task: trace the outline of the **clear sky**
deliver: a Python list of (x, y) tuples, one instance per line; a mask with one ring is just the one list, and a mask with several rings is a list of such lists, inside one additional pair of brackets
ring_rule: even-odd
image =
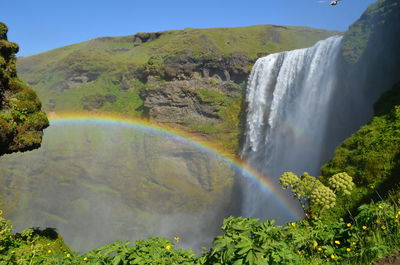
[(336, 6), (330, 6), (328, 2), (321, 3), (319, 0), (176, 0), (15, 0), (7, 0), (0, 4), (0, 20), (8, 25), (9, 29), (8, 39), (21, 45), (18, 56), (28, 56), (66, 45), (84, 41), (98, 37), (131, 35), (140, 32), (150, 32), (166, 30), (190, 28), (232, 27), (262, 24), (293, 25), (306, 26), (317, 28), (345, 31), (362, 13), (374, 0), (343, 0)]

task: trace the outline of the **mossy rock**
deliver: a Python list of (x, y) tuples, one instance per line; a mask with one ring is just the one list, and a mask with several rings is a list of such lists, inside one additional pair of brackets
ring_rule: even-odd
[(43, 136), (43, 129), (47, 127), (49, 123), (44, 112), (41, 111), (41, 103), (35, 92), (24, 83), (18, 79), (16, 72), (16, 60), (15, 55), (18, 51), (18, 45), (7, 41), (7, 28), (4, 23), (0, 23), (0, 98), (1, 102), (0, 109), (0, 155), (13, 152), (30, 150), (39, 147)]
[(7, 35), (8, 29), (6, 25), (4, 23), (0, 22), (0, 39), (7, 39)]

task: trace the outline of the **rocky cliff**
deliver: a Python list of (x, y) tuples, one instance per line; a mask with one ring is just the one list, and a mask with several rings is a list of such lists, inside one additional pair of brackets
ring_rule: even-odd
[(18, 45), (7, 40), (7, 28), (5, 24), (0, 23), (0, 155), (17, 151), (24, 151), (33, 149), (40, 146), (44, 128), (48, 127), (48, 121), (45, 113), (41, 111), (41, 104), (35, 92), (27, 86), (17, 77), (16, 70), (16, 64), (15, 55), (18, 51)]
[(149, 33), (140, 33), (124, 37), (105, 37), (61, 48), (41, 54), (18, 60), (18, 70), (23, 79), (33, 86), (44, 102), (44, 109), (48, 111), (87, 111), (116, 112), (138, 117), (145, 117), (160, 122), (173, 123), (190, 131), (198, 133), (218, 142), (227, 152), (236, 153), (240, 129), (240, 120), (241, 100), (247, 78), (256, 59), (270, 53), (312, 46), (315, 42), (339, 32), (312, 29), (303, 27), (288, 27), (272, 25), (261, 25), (239, 28), (189, 29)]
[[(343, 68), (346, 72), (345, 77), (350, 80), (355, 76), (365, 77), (366, 82), (358, 85), (366, 86), (367, 97), (372, 97), (374, 102), (383, 91), (390, 89), (394, 84), (400, 80), (400, 69), (399, 65), (400, 57), (400, 2), (397, 0), (378, 0), (368, 8), (356, 22), (350, 26), (348, 31), (344, 35), (342, 52)], [(358, 79), (355, 83), (351, 83), (349, 87), (357, 85)]]

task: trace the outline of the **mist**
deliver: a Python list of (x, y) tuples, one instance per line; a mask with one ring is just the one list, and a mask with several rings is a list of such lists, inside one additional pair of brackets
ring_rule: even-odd
[(0, 161), (0, 191), (3, 208), (14, 223), (14, 227), (17, 232), (30, 227), (53, 228), (62, 235), (66, 243), (74, 250), (83, 252), (117, 240), (134, 242), (135, 240), (159, 236), (169, 238), (176, 236), (182, 238), (177, 247), (197, 249), (204, 246), (209, 247), (214, 237), (221, 233), (220, 228), (224, 217), (238, 214), (241, 206), (234, 179), (240, 172), (222, 157), (216, 154), (202, 150), (180, 137), (168, 137), (148, 131), (138, 130), (126, 127), (91, 123), (70, 123), (53, 124), (46, 130), (41, 149), (29, 152), (6, 155)]

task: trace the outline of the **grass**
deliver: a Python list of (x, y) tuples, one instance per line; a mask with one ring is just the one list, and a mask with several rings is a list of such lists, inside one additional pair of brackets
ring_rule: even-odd
[[(158, 39), (144, 43), (136, 48), (132, 42), (133, 36), (105, 38), (99, 38), (84, 42), (67, 46), (29, 57), (18, 59), (18, 72), (22, 78), (33, 86), (43, 100), (45, 108), (49, 99), (56, 98), (60, 109), (72, 111), (80, 110), (79, 101), (82, 96), (90, 93), (103, 91), (111, 87), (104, 79), (114, 79), (119, 75), (141, 67), (147, 63), (150, 58), (157, 58), (159, 64), (163, 62), (163, 58), (185, 53), (191, 54), (195, 57), (208, 57), (217, 58), (223, 56), (229, 56), (235, 52), (244, 52), (251, 58), (257, 58), (259, 53), (269, 53), (297, 48), (310, 46), (320, 39), (325, 38), (338, 32), (318, 30), (300, 27), (277, 28), (269, 25), (262, 25), (238, 28), (190, 29), (179, 31), (165, 31)], [(78, 91), (64, 91), (60, 89), (68, 74), (72, 69), (96, 72), (100, 74), (100, 78), (95, 83), (82, 86)], [(124, 111), (121, 107), (117, 107), (116, 112)]]
[[(140, 91), (144, 89), (151, 89), (154, 84), (144, 84), (143, 75), (146, 69), (152, 69), (154, 75), (158, 77), (159, 84), (167, 81), (162, 79), (165, 59), (171, 58), (183, 55), (194, 60), (204, 59), (214, 62), (224, 58), (229, 58), (232, 54), (239, 53), (250, 59), (249, 64), (241, 67), (246, 67), (245, 72), (251, 69), (251, 60), (270, 53), (300, 48), (309, 47), (319, 40), (338, 33), (334, 31), (328, 31), (303, 27), (282, 27), (270, 25), (260, 25), (234, 28), (189, 29), (165, 31), (156, 39), (134, 46), (134, 35), (119, 37), (103, 37), (59, 48), (40, 54), (24, 58), (17, 58), (18, 74), (36, 90), (43, 103), (44, 111), (67, 112), (75, 112), (84, 111), (85, 100), (89, 98), (95, 99), (107, 95), (115, 95), (115, 101), (106, 103), (94, 111), (108, 112), (139, 117), (143, 115), (143, 100), (140, 96)], [(233, 154), (238, 149), (239, 117), (231, 118), (238, 113), (237, 103), (242, 99), (232, 98), (220, 92), (208, 90), (199, 91), (199, 96), (207, 102), (218, 107), (221, 122), (217, 124), (209, 124), (189, 125), (188, 131), (197, 132), (207, 135), (212, 139), (223, 139), (222, 147)], [(92, 77), (89, 82), (75, 83), (70, 80), (83, 76)]]

